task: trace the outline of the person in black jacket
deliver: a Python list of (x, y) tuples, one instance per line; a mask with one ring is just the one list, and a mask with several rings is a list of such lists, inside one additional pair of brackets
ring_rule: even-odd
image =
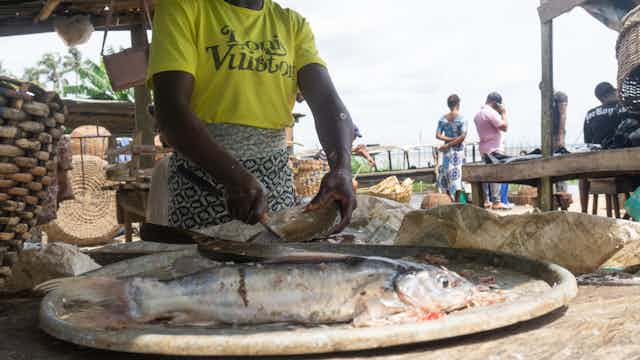
[(599, 106), (588, 111), (584, 123), (584, 142), (588, 144), (596, 144), (600, 145), (604, 148), (611, 147), (616, 129), (625, 117), (626, 113), (626, 109), (620, 105), (617, 95), (617, 91), (614, 86), (607, 82), (602, 82), (596, 86), (595, 95), (602, 104)]

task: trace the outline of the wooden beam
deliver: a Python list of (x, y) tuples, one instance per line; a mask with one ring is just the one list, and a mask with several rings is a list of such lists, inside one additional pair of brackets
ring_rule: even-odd
[(422, 181), (426, 183), (435, 183), (436, 178), (435, 169), (433, 168), (426, 168), (422, 169), (417, 169), (394, 171), (375, 172), (375, 173), (358, 174), (356, 179), (360, 185), (365, 186), (373, 185), (391, 176), (396, 176), (401, 181), (407, 178), (411, 178), (415, 181)]
[[(25, 35), (52, 32), (55, 31), (53, 24), (55, 18), (51, 17), (46, 20), (33, 24), (33, 18), (25, 18), (27, 17), (16, 20), (0, 21), (0, 37)], [(127, 16), (118, 16), (116, 24), (109, 28), (110, 31), (129, 31), (132, 25), (133, 24), (140, 24), (140, 18), (135, 16), (125, 15)], [(105, 18), (101, 16), (92, 19), (92, 22), (96, 31), (100, 31), (104, 30)]]
[(61, 2), (61, 0), (47, 0), (47, 1), (36, 18), (34, 20), (35, 23), (42, 21), (47, 20), (55, 10)]
[(538, 10), (541, 21), (544, 23), (548, 22), (565, 13), (570, 11), (576, 7), (581, 5), (588, 0), (542, 0), (540, 6)]
[(79, 100), (65, 99), (63, 101), (67, 108), (70, 114), (104, 114), (120, 116), (131, 116), (132, 122), (135, 112), (135, 107), (134, 103), (126, 101), (96, 100)]
[[(542, 65), (541, 98), (541, 135), (542, 151), (543, 157), (548, 158), (553, 155), (552, 132), (553, 127), (552, 123), (553, 119), (553, 94), (554, 90), (553, 65), (553, 20), (541, 23), (541, 36), (542, 50), (541, 55)], [(551, 211), (553, 208), (553, 184), (549, 174), (544, 174), (540, 178), (540, 185), (538, 191), (540, 208), (544, 211)]]
[(625, 173), (633, 174), (640, 173), (640, 148), (627, 148), (625, 149), (607, 150), (592, 152), (571, 154), (547, 158), (524, 161), (507, 164), (497, 164), (489, 165), (481, 164), (463, 165), (462, 173), (464, 182), (483, 182), (518, 183), (548, 177), (556, 179), (565, 179), (578, 178), (582, 176), (591, 176), (598, 177), (619, 175)]
[[(135, 123), (136, 133), (134, 137), (134, 142), (140, 145), (154, 145), (154, 125), (153, 120), (148, 112), (149, 98), (149, 90), (145, 84), (134, 88), (135, 108)], [(132, 47), (144, 47), (149, 45), (145, 26), (141, 24), (132, 25), (131, 32)], [(148, 155), (140, 156), (140, 169), (152, 168), (154, 164), (154, 157)]]

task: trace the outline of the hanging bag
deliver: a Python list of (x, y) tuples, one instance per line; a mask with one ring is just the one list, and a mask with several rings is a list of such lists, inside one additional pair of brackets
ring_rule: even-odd
[[(129, 48), (117, 53), (105, 55), (104, 53), (107, 36), (109, 29), (112, 23), (113, 6), (114, 2), (112, 1), (109, 11), (106, 16), (106, 21), (101, 53), (108, 77), (109, 77), (111, 85), (114, 91), (119, 91), (144, 84), (146, 80), (146, 74), (149, 56), (149, 46), (137, 47)], [(148, 0), (142, 0), (143, 10), (145, 13), (145, 17), (150, 27), (152, 26), (148, 4)]]

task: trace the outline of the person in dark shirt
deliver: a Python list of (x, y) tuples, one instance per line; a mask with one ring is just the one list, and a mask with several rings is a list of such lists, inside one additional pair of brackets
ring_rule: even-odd
[(597, 85), (595, 91), (595, 95), (602, 104), (602, 105), (595, 108), (589, 111), (586, 116), (584, 126), (584, 141), (588, 144), (598, 144), (605, 148), (611, 145), (616, 129), (623, 119), (626, 111), (619, 103), (616, 88), (608, 82), (604, 82)]
[[(602, 82), (596, 86), (595, 95), (602, 104), (602, 105), (595, 108), (587, 112), (584, 125), (584, 142), (587, 144), (597, 144), (605, 148), (612, 146), (615, 133), (617, 128), (625, 117), (626, 110), (620, 105), (616, 90), (614, 86), (607, 82)], [(580, 191), (581, 209), (583, 213), (588, 213), (589, 185), (588, 179), (581, 179), (579, 185)]]

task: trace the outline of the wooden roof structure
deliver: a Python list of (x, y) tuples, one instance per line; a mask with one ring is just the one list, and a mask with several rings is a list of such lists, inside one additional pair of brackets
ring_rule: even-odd
[[(586, 10), (604, 24), (611, 28), (615, 28), (612, 24), (601, 16), (594, 8), (601, 7), (618, 8), (626, 11), (636, 6), (640, 6), (640, 0), (540, 0), (540, 5), (538, 9), (541, 25), (541, 43), (542, 79), (540, 84), (542, 113), (541, 120), (541, 137), (543, 158), (550, 158), (552, 154), (552, 127), (554, 84), (553, 70), (554, 66), (553, 43), (553, 20), (579, 6), (584, 6)], [(547, 211), (553, 209), (553, 200), (552, 179), (548, 173), (547, 176), (541, 178), (539, 187), (540, 201), (540, 208)]]
[[(53, 23), (57, 17), (66, 17), (76, 15), (89, 15), (90, 19), (97, 31), (104, 28), (108, 9), (113, 10), (113, 18), (110, 27), (114, 30), (129, 30), (131, 25), (138, 24), (144, 24), (141, 0), (5, 0), (0, 2), (0, 36), (10, 36), (50, 32), (54, 31)], [(150, 7), (154, 3), (149, 0)]]

